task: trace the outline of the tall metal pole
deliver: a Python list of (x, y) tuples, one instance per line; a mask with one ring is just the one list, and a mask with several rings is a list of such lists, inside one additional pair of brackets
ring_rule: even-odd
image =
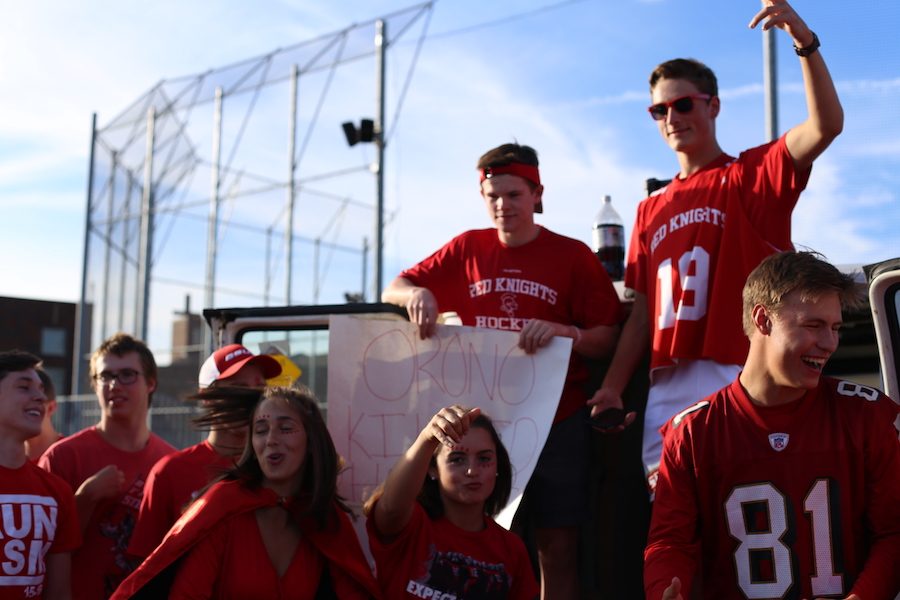
[(313, 276), (313, 305), (317, 305), (319, 301), (320, 287), (320, 275), (319, 271), (320, 259), (320, 251), (321, 239), (317, 237), (314, 241)]
[(264, 306), (269, 306), (270, 302), (271, 282), (272, 281), (271, 254), (273, 226), (269, 226), (266, 230), (266, 246), (265, 261), (264, 284)]
[(377, 119), (375, 125), (376, 162), (376, 207), (374, 295), (377, 302), (380, 297), (383, 286), (383, 238), (384, 216), (384, 152), (386, 143), (385, 136), (385, 95), (387, 35), (386, 23), (380, 19), (376, 23), (376, 31), (375, 42), (377, 58), (377, 72), (376, 76), (377, 96)]
[[(366, 303), (367, 293), (367, 266), (369, 250), (368, 239), (364, 236), (362, 247), (362, 276), (361, 289), (362, 301)], [(379, 302), (379, 299), (375, 300)]]
[(140, 244), (138, 266), (138, 278), (139, 288), (137, 292), (137, 315), (136, 334), (143, 340), (147, 341), (149, 314), (149, 303), (154, 224), (153, 220), (155, 208), (154, 203), (153, 166), (155, 138), (155, 107), (150, 107), (147, 114), (147, 125), (141, 216)]
[[(204, 307), (209, 308), (214, 307), (215, 297), (215, 283), (217, 252), (218, 216), (220, 201), (220, 172), (221, 150), (223, 92), (220, 85), (215, 91), (215, 98), (213, 122), (211, 184), (210, 210), (208, 220), (207, 254), (206, 265), (205, 302)], [(203, 337), (204, 354), (210, 354), (213, 350), (213, 337), (209, 327), (205, 327)]]
[(107, 323), (108, 316), (110, 312), (109, 301), (110, 275), (112, 242), (114, 210), (115, 190), (115, 175), (117, 167), (117, 153), (114, 149), (111, 153), (111, 158), (110, 171), (108, 179), (108, 202), (106, 232), (105, 238), (106, 244), (104, 256), (104, 277), (102, 297), (101, 325), (100, 329), (103, 340), (108, 336)]
[(131, 219), (130, 206), (134, 183), (133, 175), (131, 169), (126, 169), (127, 176), (126, 181), (126, 190), (123, 208), (123, 219), (121, 251), (120, 278), (120, 287), (118, 313), (118, 322), (117, 331), (124, 331), (125, 291), (128, 261), (127, 260), (129, 241), (128, 233)]
[(295, 63), (291, 69), (290, 100), (288, 155), (289, 159), (288, 188), (288, 201), (284, 240), (286, 257), (285, 266), (285, 305), (292, 305), (293, 242), (294, 215), (295, 203), (296, 150), (297, 108), (297, 99), (299, 72), (298, 67)]
[(94, 162), (97, 132), (97, 112), (92, 114), (91, 129), (91, 138), (89, 154), (89, 166), (87, 183), (86, 213), (83, 246), (82, 276), (79, 302), (76, 307), (76, 325), (74, 337), (71, 394), (82, 394), (82, 372), (83, 356), (82, 347), (90, 337), (88, 330), (87, 293), (87, 286), (90, 236), (92, 223), (92, 207), (94, 172)]
[(775, 38), (775, 28), (763, 32), (764, 89), (765, 103), (765, 133), (767, 141), (773, 141), (779, 137), (777, 93), (777, 68)]

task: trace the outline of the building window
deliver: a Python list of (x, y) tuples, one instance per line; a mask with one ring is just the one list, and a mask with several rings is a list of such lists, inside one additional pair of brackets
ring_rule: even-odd
[(41, 355), (45, 357), (61, 357), (66, 356), (66, 329), (55, 327), (43, 327), (41, 333)]

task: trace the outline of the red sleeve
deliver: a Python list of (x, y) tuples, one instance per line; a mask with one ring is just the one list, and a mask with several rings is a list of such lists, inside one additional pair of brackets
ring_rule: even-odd
[(791, 215), (801, 193), (806, 187), (811, 171), (811, 167), (802, 172), (797, 171), (786, 146), (785, 135), (775, 141), (743, 152), (738, 162), (744, 169), (743, 173), (745, 209), (750, 220), (763, 237), (778, 248), (787, 249), (791, 247)]
[(572, 290), (578, 290), (571, 297), (574, 324), (583, 328), (592, 328), (598, 326), (612, 326), (622, 321), (622, 306), (611, 280), (600, 262), (587, 246), (578, 242), (578, 251), (573, 253), (573, 260), (577, 260), (577, 267), (571, 271), (576, 280), (572, 282)]
[(647, 293), (646, 275), (647, 267), (647, 253), (643, 241), (643, 230), (645, 226), (643, 222), (642, 211), (648, 200), (644, 200), (638, 207), (637, 213), (627, 251), (625, 279), (624, 283), (626, 287), (643, 294)]
[(682, 597), (690, 597), (691, 584), (698, 568), (700, 552), (698, 499), (696, 492), (692, 458), (690, 452), (690, 445), (685, 437), (682, 425), (666, 432), (655, 497), (647, 546), (644, 555), (644, 586), (647, 600), (659, 600), (675, 575), (682, 581)]
[(66, 447), (61, 447), (54, 445), (44, 452), (38, 461), (37, 466), (59, 477), (69, 485), (73, 494), (81, 483), (74, 481), (75, 478), (74, 457), (72, 453), (67, 451)]
[(426, 288), (434, 294), (438, 302), (438, 308), (440, 312), (444, 312), (458, 309), (462, 302), (466, 302), (467, 298), (460, 296), (460, 291), (468, 289), (466, 285), (461, 285), (460, 281), (464, 273), (465, 263), (462, 257), (465, 253), (462, 249), (466, 234), (462, 234), (449, 242), (428, 257), (412, 267), (401, 272), (400, 276), (408, 280), (414, 285)]
[(173, 486), (166, 475), (168, 471), (165, 466), (169, 464), (168, 457), (164, 457), (155, 464), (148, 475), (144, 489), (138, 515), (128, 548), (128, 554), (142, 558), (149, 556), (162, 540), (171, 526), (177, 519), (178, 515), (173, 514), (171, 492)]
[(900, 408), (886, 396), (881, 396), (878, 401), (866, 406), (878, 414), (870, 420), (868, 428), (871, 433), (865, 441), (866, 465), (866, 526), (870, 533), (871, 545), (865, 564), (851, 591), (863, 599), (888, 597), (900, 590), (900, 443), (897, 438), (900, 427)]
[[(227, 524), (220, 524), (211, 531), (192, 547), (185, 555), (178, 566), (174, 580), (168, 596), (169, 600), (205, 600), (213, 597), (217, 581), (220, 576), (227, 539)], [(248, 569), (254, 561), (248, 560)]]
[(540, 588), (536, 580), (529, 556), (525, 547), (524, 543), (515, 533), (510, 533), (511, 544), (515, 544), (512, 549), (514, 569), (512, 573), (513, 577), (513, 582), (510, 591), (509, 598), (513, 600), (534, 600), (540, 595)]
[(57, 553), (70, 552), (80, 547), (82, 540), (81, 531), (73, 493), (68, 484), (60, 478), (51, 474), (43, 474), (54, 489), (54, 495), (58, 504), (55, 539), (48, 553)]

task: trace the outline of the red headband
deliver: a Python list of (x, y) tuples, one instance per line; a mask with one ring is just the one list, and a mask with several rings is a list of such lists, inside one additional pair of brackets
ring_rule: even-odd
[(480, 184), (493, 176), (500, 175), (515, 175), (523, 178), (539, 186), (541, 185), (539, 171), (538, 167), (521, 163), (511, 163), (506, 165), (490, 167), (486, 167), (479, 170), (480, 176)]

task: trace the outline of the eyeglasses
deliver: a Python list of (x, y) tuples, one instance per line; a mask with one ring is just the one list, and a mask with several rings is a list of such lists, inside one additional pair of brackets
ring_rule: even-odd
[(133, 384), (142, 373), (132, 369), (123, 369), (115, 373), (107, 371), (104, 371), (95, 376), (95, 380), (105, 385), (109, 385), (114, 381), (121, 385), (128, 385)]
[(654, 120), (661, 120), (666, 118), (670, 108), (674, 108), (679, 114), (686, 114), (692, 111), (694, 107), (694, 100), (704, 100), (708, 102), (711, 100), (712, 96), (708, 94), (693, 94), (691, 95), (683, 96), (670, 101), (654, 104), (648, 107), (648, 111)]

